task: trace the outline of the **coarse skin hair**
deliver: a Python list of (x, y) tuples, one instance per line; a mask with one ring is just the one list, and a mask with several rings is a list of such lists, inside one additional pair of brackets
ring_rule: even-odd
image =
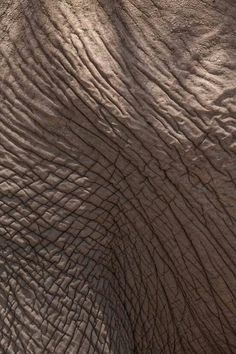
[(232, 354), (236, 352), (236, 139), (236, 0), (0, 0), (0, 353), (9, 354), (185, 354)]

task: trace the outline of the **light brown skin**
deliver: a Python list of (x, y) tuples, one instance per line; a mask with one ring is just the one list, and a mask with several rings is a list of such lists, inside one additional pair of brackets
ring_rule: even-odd
[(235, 253), (236, 245), (236, 119), (235, 115), (236, 73), (236, 5), (234, 0), (60, 0), (1, 1), (0, 11), (0, 250), (0, 351), (8, 354), (59, 353), (167, 354), (198, 353), (236, 353)]

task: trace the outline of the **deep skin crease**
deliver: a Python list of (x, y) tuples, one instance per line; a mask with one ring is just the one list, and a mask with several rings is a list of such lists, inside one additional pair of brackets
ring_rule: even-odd
[(236, 352), (236, 283), (235, 279), (236, 219), (236, 116), (236, 4), (234, 0), (16, 0), (0, 2), (0, 352), (6, 354), (64, 353), (163, 354), (219, 354)]

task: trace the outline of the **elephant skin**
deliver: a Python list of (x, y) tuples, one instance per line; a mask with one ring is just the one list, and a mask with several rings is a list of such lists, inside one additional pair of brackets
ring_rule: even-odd
[(9, 354), (77, 354), (193, 354), (236, 354), (236, 112), (236, 0), (2, 0), (0, 4), (0, 346), (0, 353)]

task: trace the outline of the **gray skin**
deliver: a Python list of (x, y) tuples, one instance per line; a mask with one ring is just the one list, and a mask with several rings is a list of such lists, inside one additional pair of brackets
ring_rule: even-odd
[(1, 0), (0, 5), (0, 324), (0, 354), (62, 353), (163, 354), (236, 353), (236, 116), (236, 1), (230, 0)]

